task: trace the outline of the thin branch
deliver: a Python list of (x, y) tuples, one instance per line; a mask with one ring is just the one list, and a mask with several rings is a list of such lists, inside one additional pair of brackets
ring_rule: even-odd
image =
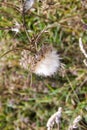
[(0, 5), (9, 7), (14, 9), (18, 11), (16, 12), (20, 12), (20, 11), (19, 7), (11, 3), (7, 2), (0, 2)]
[(22, 6), (22, 14), (23, 22), (23, 26), (25, 30), (26, 35), (28, 39), (29, 43), (31, 43), (31, 40), (28, 34), (26, 23), (25, 15), (24, 8), (24, 4), (23, 0), (21, 0)]
[(86, 67), (87, 65), (87, 60), (86, 62), (87, 58), (87, 54), (84, 48), (83, 47), (82, 39), (80, 37), (79, 39), (79, 46), (81, 51), (84, 55), (86, 59), (83, 60), (84, 64), (85, 64)]
[(85, 57), (86, 58), (87, 58), (87, 54), (84, 48), (83, 47), (82, 39), (80, 37), (79, 39), (79, 45), (80, 49), (84, 55)]
[(56, 22), (54, 23), (50, 25), (49, 25), (42, 30), (38, 35), (35, 41), (35, 45), (37, 45), (39, 39), (43, 33), (47, 30), (60, 25), (61, 24), (59, 24)]
[(31, 47), (29, 48), (24, 47), (20, 48), (16, 47), (14, 48), (9, 50), (4, 53), (0, 56), (0, 59), (11, 52), (13, 52), (19, 50), (28, 50), (32, 53), (35, 53), (37, 51), (33, 49), (32, 51)]
[(10, 29), (14, 27), (0, 27), (0, 30), (12, 30)]

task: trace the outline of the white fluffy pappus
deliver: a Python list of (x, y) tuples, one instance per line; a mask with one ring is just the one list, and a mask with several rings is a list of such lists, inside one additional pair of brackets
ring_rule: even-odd
[[(43, 54), (41, 58), (35, 65), (33, 72), (36, 74), (40, 76), (46, 76), (44, 77), (49, 76), (55, 75), (54, 74), (54, 72), (55, 74), (60, 67), (60, 59), (58, 53), (57, 55), (57, 50), (51, 46), (47, 46), (49, 47), (44, 47), (43, 50)], [(37, 57), (38, 59), (38, 56)]]

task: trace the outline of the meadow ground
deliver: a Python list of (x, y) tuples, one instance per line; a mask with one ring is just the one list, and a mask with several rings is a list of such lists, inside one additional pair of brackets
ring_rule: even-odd
[[(46, 125), (47, 121), (51, 115), (57, 111), (59, 107), (62, 107), (62, 117), (60, 125), (60, 130), (67, 130), (70, 124), (79, 114), (83, 117), (85, 123), (80, 123), (79, 130), (87, 130), (87, 123), (86, 125), (87, 119), (87, 64), (84, 64), (83, 60), (87, 58), (81, 51), (79, 45), (79, 38), (81, 37), (85, 51), (87, 52), (87, 1), (81, 0), (44, 0), (41, 2), (35, 2), (31, 10), (26, 13), (25, 18), (25, 23), (24, 21), (24, 17), (21, 10), (23, 2), (22, 0), (0, 0), (0, 130), (46, 130)], [(38, 50), (44, 43), (48, 44), (52, 44), (57, 49), (60, 56), (62, 58), (61, 61), (65, 65), (65, 69), (62, 70), (60, 74), (59, 71), (57, 74), (51, 77), (46, 77), (36, 76), (35, 74), (31, 74), (29, 70), (26, 70), (21, 67), (19, 63), (21, 58), (21, 53), (24, 48), (28, 48), (30, 46), (35, 47), (36, 45)], [(56, 130), (56, 126), (52, 129)], [(26, 24), (23, 26), (23, 22)]]

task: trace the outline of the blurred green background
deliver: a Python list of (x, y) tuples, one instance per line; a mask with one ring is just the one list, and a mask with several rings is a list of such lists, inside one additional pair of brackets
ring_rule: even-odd
[[(79, 0), (44, 0), (41, 2), (36, 1), (31, 10), (26, 13), (25, 17), (27, 32), (23, 25), (23, 18), (21, 8), (22, 10), (22, 0), (0, 0), (0, 130), (46, 130), (46, 125), (47, 121), (51, 115), (57, 111), (59, 107), (63, 108), (62, 122), (61, 122), (60, 126), (62, 130), (67, 130), (69, 126), (73, 119), (79, 115), (83, 116), (87, 122), (87, 66), (82, 62), (85, 58), (80, 50), (79, 45), (79, 38), (82, 37), (83, 44), (87, 53), (87, 1)], [(62, 59), (61, 62), (65, 64), (65, 68), (62, 73), (58, 73), (54, 76), (49, 78), (40, 77), (33, 74), (31, 78), (31, 74), (28, 70), (24, 70), (19, 63), (21, 57), (22, 47), (28, 47), (32, 44), (33, 45), (35, 39), (45, 28), (49, 28), (39, 37), (37, 45), (39, 49), (45, 42), (52, 45), (57, 48), (59, 54)], [(20, 27), (18, 33), (11, 29), (16, 26), (16, 22)], [(4, 55), (3, 54), (10, 50), (14, 50)], [(81, 128), (81, 130), (86, 130), (87, 128)], [(20, 50), (15, 50), (18, 46)], [(29, 39), (31, 39), (32, 43), (29, 42)], [(56, 130), (56, 126), (54, 129)]]

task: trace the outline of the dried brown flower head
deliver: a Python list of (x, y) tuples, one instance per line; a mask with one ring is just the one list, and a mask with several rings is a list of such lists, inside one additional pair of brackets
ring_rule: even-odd
[(34, 55), (36, 56), (32, 56), (30, 52), (28, 50), (24, 50), (22, 53), (22, 57), (20, 61), (20, 64), (24, 67), (22, 68), (29, 69), (30, 66), (30, 71), (38, 75), (43, 76), (51, 76), (55, 74), (53, 73), (56, 73), (58, 69), (59, 69), (61, 65), (59, 55), (58, 56), (57, 51), (53, 46), (49, 45), (43, 45), (43, 47)]

